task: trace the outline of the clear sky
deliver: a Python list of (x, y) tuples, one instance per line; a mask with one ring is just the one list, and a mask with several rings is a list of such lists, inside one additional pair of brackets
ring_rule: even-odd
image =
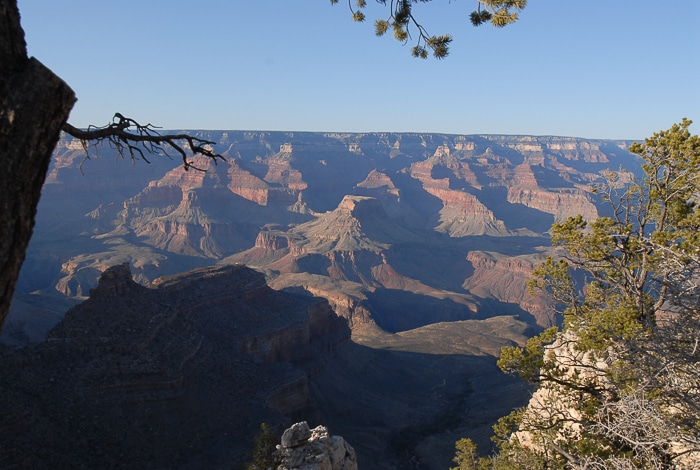
[(405, 47), (391, 37), (374, 37), (373, 20), (386, 17), (387, 9), (369, 0), (365, 24), (352, 23), (346, 2), (331, 6), (328, 0), (18, 0), (29, 52), (69, 83), (79, 98), (70, 118), (73, 126), (105, 125), (116, 112), (169, 129), (205, 129), (366, 132), (370, 131), (557, 135), (593, 138), (642, 139), (687, 117), (696, 121), (691, 132), (700, 133), (700, 0), (531, 0), (517, 23), (500, 30), (487, 25), (474, 29), (467, 16), (476, 6), (476, 0), (438, 0), (414, 6), (414, 13), (431, 34), (451, 33), (454, 39), (449, 58), (421, 60), (410, 57), (411, 41)]

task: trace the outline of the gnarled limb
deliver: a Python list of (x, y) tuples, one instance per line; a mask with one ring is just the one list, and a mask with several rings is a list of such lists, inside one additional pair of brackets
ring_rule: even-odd
[[(213, 152), (212, 146), (216, 143), (186, 134), (160, 134), (152, 124), (142, 125), (133, 119), (116, 112), (111, 123), (103, 127), (92, 126), (85, 130), (79, 129), (68, 123), (63, 124), (62, 131), (82, 141), (87, 154), (89, 142), (98, 144), (106, 140), (123, 158), (127, 153), (133, 161), (139, 158), (147, 162), (148, 160), (144, 152), (151, 154), (163, 153), (168, 155), (167, 146), (175, 150), (181, 156), (185, 170), (191, 169), (202, 170), (192, 164), (189, 158), (196, 155), (201, 155), (211, 158), (216, 162), (218, 159), (225, 160), (223, 156)], [(183, 142), (189, 147), (190, 157), (184, 147)]]

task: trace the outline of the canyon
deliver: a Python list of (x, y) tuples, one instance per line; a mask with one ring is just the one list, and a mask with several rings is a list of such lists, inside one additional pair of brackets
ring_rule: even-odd
[[(197, 135), (215, 142), (224, 162), (197, 158), (189, 171), (164, 155), (133, 163), (122, 161), (108, 148), (87, 148), (67, 137), (60, 140), (44, 186), (35, 231), (2, 335), (3, 377), (0, 399), (7, 415), (0, 436), (12, 443), (17, 462), (30, 462), (31, 443), (56, 434), (40, 455), (56, 459), (69, 439), (76, 439), (75, 452), (62, 454), (65, 467), (110, 462), (114, 467), (152, 463), (165, 466), (241, 466), (261, 421), (282, 429), (297, 420), (325, 426), (355, 447), (359, 468), (405, 468), (406, 462), (420, 462), (422, 468), (447, 468), (457, 438), (468, 436), (487, 447), (490, 427), (497, 418), (527, 401), (528, 389), (498, 371), (494, 363), (502, 346), (521, 344), (532, 334), (557, 322), (546, 299), (530, 296), (525, 285), (532, 269), (552, 252), (548, 232), (552, 223), (580, 213), (589, 221), (601, 214), (594, 188), (605, 170), (633, 169), (638, 165), (626, 149), (629, 142), (557, 137), (424, 134), (197, 131)], [(121, 455), (131, 448), (138, 449), (129, 461)]]

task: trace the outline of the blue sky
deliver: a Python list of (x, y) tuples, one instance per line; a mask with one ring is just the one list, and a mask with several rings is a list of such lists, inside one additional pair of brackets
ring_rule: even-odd
[(700, 132), (700, 0), (530, 0), (518, 23), (504, 28), (472, 27), (467, 20), (477, 0), (437, 0), (415, 6), (414, 13), (431, 34), (451, 33), (454, 38), (450, 56), (444, 60), (410, 58), (410, 44), (403, 46), (391, 37), (374, 37), (373, 20), (387, 16), (387, 9), (369, 0), (365, 24), (352, 23), (346, 3), (331, 6), (329, 0), (18, 0), (29, 52), (69, 83), (80, 99), (71, 113), (71, 123), (80, 127), (106, 124), (115, 111), (169, 129), (210, 129), (367, 132), (371, 131), (551, 135), (640, 140), (687, 117), (696, 121), (691, 131)]

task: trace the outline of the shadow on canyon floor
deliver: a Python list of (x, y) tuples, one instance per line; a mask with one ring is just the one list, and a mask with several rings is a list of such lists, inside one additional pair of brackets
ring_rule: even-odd
[[(492, 422), (526, 399), (527, 391), (521, 383), (498, 372), (493, 352), (502, 344), (515, 344), (523, 338), (528, 326), (513, 317), (439, 324), (411, 336), (380, 333), (352, 342), (346, 320), (335, 315), (325, 300), (270, 290), (261, 274), (240, 266), (208, 268), (166, 278), (150, 289), (133, 283), (129, 269), (123, 264), (104, 273), (90, 299), (71, 309), (43, 343), (22, 349), (0, 346), (0, 438), (6, 451), (0, 457), (0, 467), (22, 466), (38, 468), (50, 461), (53, 468), (99, 467), (240, 468), (251, 453), (252, 439), (262, 421), (281, 429), (300, 419), (328, 426), (333, 434), (342, 435), (357, 449), (362, 469), (405, 469), (408, 460), (423, 462), (421, 468), (442, 469), (449, 465), (457, 438), (467, 436), (487, 447)], [(505, 332), (500, 344), (482, 342), (495, 331)], [(452, 333), (451, 342), (445, 341), (446, 329)]]

